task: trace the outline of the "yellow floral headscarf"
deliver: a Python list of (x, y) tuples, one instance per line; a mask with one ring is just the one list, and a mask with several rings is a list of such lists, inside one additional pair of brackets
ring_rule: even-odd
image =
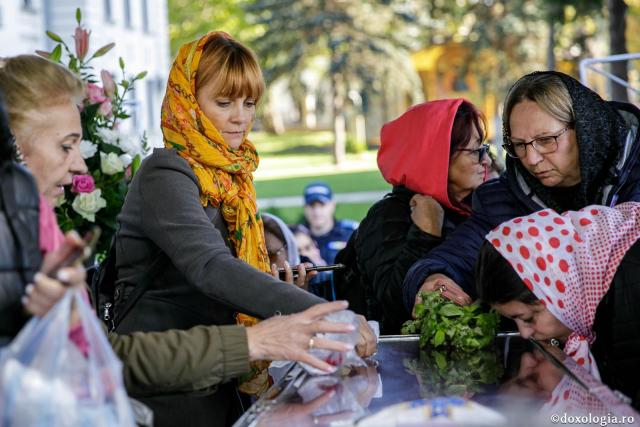
[[(211, 32), (200, 39), (182, 46), (171, 68), (165, 97), (163, 102), (161, 123), (165, 147), (176, 149), (179, 155), (187, 161), (193, 170), (200, 184), (200, 201), (203, 206), (210, 204), (220, 209), (228, 228), (229, 237), (234, 246), (237, 257), (265, 273), (270, 271), (262, 223), (257, 207), (253, 176), (259, 162), (258, 154), (253, 144), (246, 138), (237, 150), (230, 149), (219, 132), (201, 109), (196, 100), (196, 74), (205, 44), (214, 36), (222, 35), (230, 37), (224, 33)], [(255, 318), (242, 314), (238, 314), (238, 322), (248, 327), (258, 322)]]

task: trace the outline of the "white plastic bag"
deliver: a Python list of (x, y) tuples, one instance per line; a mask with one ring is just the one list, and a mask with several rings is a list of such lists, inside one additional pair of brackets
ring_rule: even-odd
[[(353, 325), (355, 329), (350, 333), (333, 333), (317, 334), (318, 337), (350, 344), (355, 346), (358, 342), (360, 336), (359, 329), (359, 324), (357, 319), (355, 313), (349, 310), (343, 310), (338, 312), (328, 314), (324, 319), (329, 321), (343, 323), (349, 323)], [(319, 349), (313, 349), (309, 352), (314, 356), (325, 362), (338, 368), (345, 366), (366, 366), (366, 364), (357, 354), (354, 347), (354, 349), (346, 352), (342, 352)], [(325, 375), (328, 373), (301, 362), (302, 367), (313, 375)]]
[[(65, 427), (88, 426), (136, 426), (123, 383), (121, 363), (112, 350), (95, 314), (78, 289), (70, 289), (45, 317), (31, 319), (11, 344), (0, 353), (0, 426), (24, 427), (39, 426)], [(73, 302), (75, 302), (85, 338), (88, 345), (87, 353), (83, 354), (69, 338), (69, 319)]]

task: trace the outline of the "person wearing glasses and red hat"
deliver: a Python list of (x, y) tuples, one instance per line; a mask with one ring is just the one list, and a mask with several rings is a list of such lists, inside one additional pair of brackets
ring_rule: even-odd
[(486, 129), (484, 117), (470, 101), (459, 98), (437, 100), (416, 105), (396, 119), (384, 125), (381, 131), (381, 144), (378, 154), (378, 165), (384, 179), (393, 186), (392, 192), (373, 205), (343, 252), (335, 260), (348, 266), (334, 275), (337, 297), (349, 300), (351, 309), (379, 321), (382, 334), (398, 334), (403, 322), (410, 318), (410, 312), (404, 308), (402, 294), (403, 279), (412, 264), (444, 241), (446, 237), (471, 214), (471, 195), (487, 178), (489, 166), (488, 145), (484, 144)]
[(489, 181), (474, 193), (473, 215), (461, 226), (442, 245), (414, 264), (407, 274), (403, 286), (405, 308), (411, 310), (422, 292), (440, 290), (444, 296), (460, 304), (469, 303), (476, 294), (474, 283), (474, 266), (485, 235), (503, 222), (548, 208), (558, 212), (580, 209), (592, 204), (612, 207), (623, 202), (640, 200), (640, 146), (638, 135), (640, 120), (640, 110), (631, 104), (605, 101), (597, 94), (570, 76), (559, 72), (547, 71), (528, 74), (517, 81), (510, 90), (505, 100), (503, 114), (503, 146), (507, 153), (506, 172), (496, 180)]

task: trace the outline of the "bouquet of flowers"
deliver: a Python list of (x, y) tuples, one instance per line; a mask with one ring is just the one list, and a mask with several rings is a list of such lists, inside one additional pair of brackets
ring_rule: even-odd
[[(75, 229), (82, 234), (97, 225), (103, 230), (97, 249), (98, 255), (105, 255), (116, 228), (116, 218), (122, 207), (127, 189), (127, 185), (148, 151), (146, 136), (138, 137), (126, 135), (118, 130), (122, 121), (130, 117), (126, 111), (127, 95), (133, 90), (134, 82), (145, 77), (146, 71), (127, 77), (123, 59), (119, 57), (119, 67), (123, 77), (118, 81), (106, 70), (100, 71), (100, 82), (90, 64), (93, 59), (106, 55), (115, 45), (115, 43), (106, 44), (89, 56), (90, 32), (81, 25), (82, 15), (80, 9), (76, 9), (77, 27), (74, 34), (75, 48), (74, 53), (60, 36), (50, 31), (46, 32), (47, 36), (58, 43), (51, 52), (36, 51), (36, 53), (52, 61), (62, 64), (86, 82), (86, 94), (81, 107), (81, 119), (83, 131), (83, 139), (80, 145), (81, 153), (88, 167), (88, 175), (74, 175), (72, 187), (67, 189), (64, 198), (59, 201), (56, 208), (59, 224), (64, 231)], [(63, 49), (68, 59), (66, 64), (62, 62)]]

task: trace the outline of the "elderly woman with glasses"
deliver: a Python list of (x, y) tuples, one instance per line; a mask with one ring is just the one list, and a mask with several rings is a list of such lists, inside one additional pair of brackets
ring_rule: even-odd
[[(503, 114), (504, 147), (508, 155), (505, 174), (479, 188), (474, 195), (473, 214), (446, 242), (412, 267), (404, 282), (404, 303), (409, 310), (417, 302), (421, 291), (427, 291), (436, 287), (443, 290), (443, 295), (461, 304), (470, 301), (476, 294), (474, 286), (474, 265), (485, 235), (500, 224), (508, 220), (548, 208), (558, 212), (577, 210), (591, 204), (610, 206), (623, 202), (640, 200), (640, 145), (637, 132), (640, 121), (640, 110), (630, 104), (603, 101), (600, 96), (569, 76), (558, 72), (547, 71), (534, 73), (524, 76), (513, 85), (506, 98)], [(537, 230), (545, 234), (549, 230)]]
[(471, 196), (474, 190), (487, 179), (489, 165), (488, 146), (484, 144), (486, 128), (483, 116), (470, 102), (462, 99), (442, 99), (414, 106), (398, 118), (384, 125), (381, 131), (381, 145), (378, 155), (378, 164), (384, 179), (393, 186), (393, 190), (371, 208), (345, 249), (338, 254), (336, 261), (347, 265), (346, 270), (334, 272), (337, 298), (349, 299), (351, 308), (380, 322), (381, 334), (398, 334), (403, 322), (411, 316), (402, 303), (402, 285), (405, 275), (412, 264), (442, 242), (451, 232), (471, 214)]

